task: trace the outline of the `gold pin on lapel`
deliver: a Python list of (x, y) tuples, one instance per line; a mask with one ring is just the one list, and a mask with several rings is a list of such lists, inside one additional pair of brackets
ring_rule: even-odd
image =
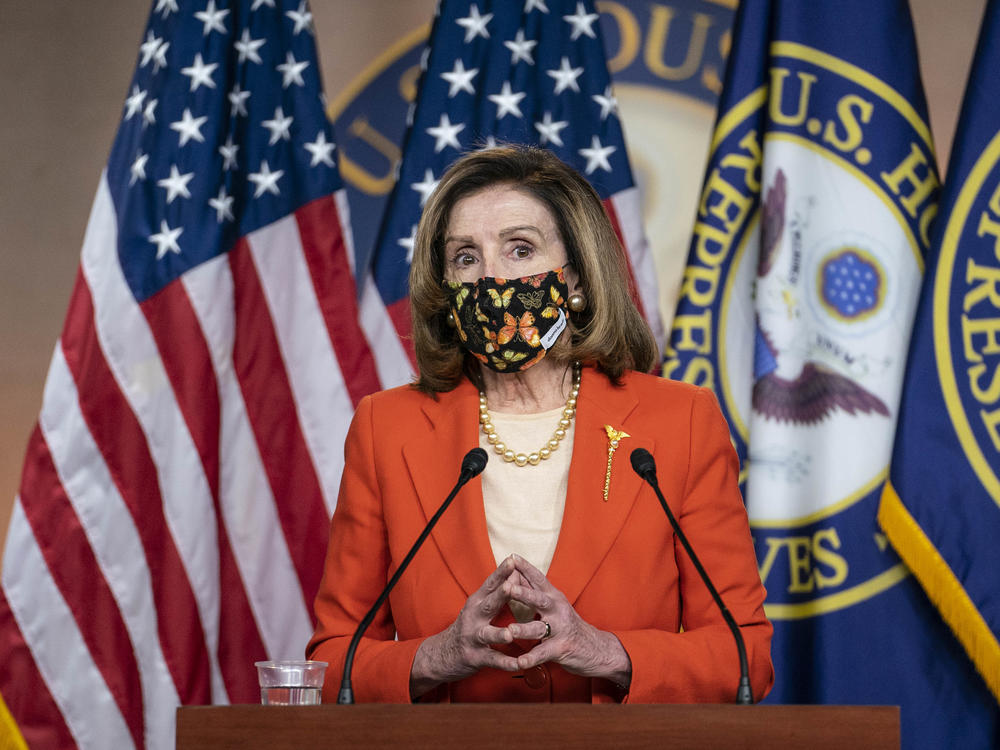
[(604, 425), (608, 438), (608, 451), (607, 464), (603, 496), (604, 503), (608, 501), (613, 456), (620, 444), (621, 440), (631, 436), (622, 430), (617, 430), (609, 425)]

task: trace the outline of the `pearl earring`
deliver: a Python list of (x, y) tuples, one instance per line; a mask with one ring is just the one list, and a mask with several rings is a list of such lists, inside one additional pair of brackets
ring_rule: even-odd
[(587, 299), (581, 292), (575, 292), (568, 297), (567, 306), (571, 312), (578, 313), (583, 312), (587, 307)]

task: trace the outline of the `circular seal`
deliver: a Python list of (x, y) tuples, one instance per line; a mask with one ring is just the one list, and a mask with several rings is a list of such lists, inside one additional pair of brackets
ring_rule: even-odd
[(730, 111), (722, 113), (713, 140), (713, 156), (698, 212), (689, 277), (674, 326), (669, 366), (676, 376), (716, 388), (742, 462), (744, 492), (771, 618), (792, 619), (813, 616), (856, 604), (889, 588), (907, 573), (878, 530), (876, 516), (879, 494), (890, 460), (908, 342), (928, 243), (927, 228), (936, 208), (937, 181), (927, 125), (903, 96), (865, 70), (801, 44), (772, 43), (768, 86), (745, 95)]

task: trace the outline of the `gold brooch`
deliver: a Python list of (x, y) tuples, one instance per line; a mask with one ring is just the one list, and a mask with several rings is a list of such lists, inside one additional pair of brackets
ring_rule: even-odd
[(605, 425), (609, 443), (606, 473), (603, 495), (603, 500), (607, 503), (609, 492), (613, 456), (619, 445), (621, 440), (631, 436), (622, 430), (617, 430), (609, 425)]

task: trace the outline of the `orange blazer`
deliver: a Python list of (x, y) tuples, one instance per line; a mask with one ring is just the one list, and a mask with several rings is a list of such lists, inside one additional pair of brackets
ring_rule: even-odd
[[(486, 669), (464, 680), (440, 686), (421, 700), (458, 701), (730, 702), (735, 699), (739, 676), (737, 651), (729, 630), (673, 532), (651, 488), (631, 470), (630, 451), (643, 446), (655, 456), (661, 490), (745, 637), (755, 699), (760, 700), (772, 687), (771, 627), (763, 611), (765, 593), (759, 577), (747, 518), (737, 484), (738, 465), (725, 422), (709, 390), (629, 371), (617, 387), (595, 369), (585, 367), (578, 400), (572, 460), (563, 520), (548, 577), (588, 623), (616, 634), (632, 660), (632, 682), (625, 697), (610, 682), (570, 674), (554, 663), (537, 667), (525, 674)], [(329, 662), (323, 701), (335, 702), (346, 649), (354, 629), (456, 481), (463, 455), (478, 444), (478, 393), (472, 384), (464, 380), (456, 389), (433, 398), (405, 386), (375, 394), (360, 402), (346, 441), (346, 464), (332, 524), (324, 575), (315, 604), (318, 627), (307, 648), (307, 657)], [(464, 486), (417, 555), (360, 643), (352, 672), (356, 701), (409, 702), (409, 675), (414, 655), (423, 639), (450, 626), (467, 599), (496, 567), (488, 537), (479, 477)], [(603, 500), (608, 443), (605, 424), (629, 433), (614, 456), (608, 501)], [(529, 650), (535, 642), (516, 642), (506, 647), (514, 654)], [(506, 608), (494, 623), (502, 625), (512, 620)]]

